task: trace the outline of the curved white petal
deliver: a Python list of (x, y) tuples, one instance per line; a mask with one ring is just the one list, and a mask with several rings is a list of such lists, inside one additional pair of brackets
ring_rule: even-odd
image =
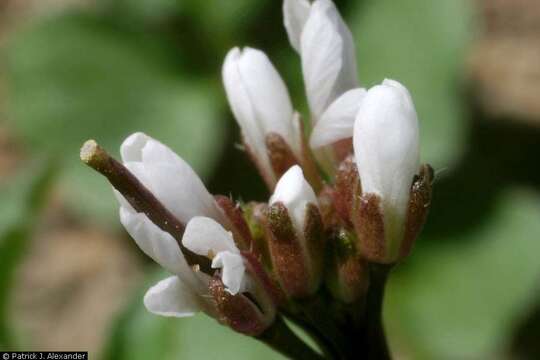
[(339, 96), (346, 91), (358, 87), (355, 48), (352, 35), (331, 0), (318, 0), (313, 3), (309, 17), (304, 27), (301, 38), (301, 48), (302, 66), (308, 99), (311, 111), (316, 122), (329, 105)]
[(182, 241), (183, 245), (197, 254), (212, 258), (220, 252), (224, 251), (228, 251), (232, 253), (239, 253), (239, 251), (235, 244), (231, 233), (227, 231), (218, 223), (211, 218), (203, 217), (195, 217), (187, 224)]
[(306, 207), (310, 202), (318, 206), (318, 200), (312, 188), (305, 179), (301, 168), (297, 164), (288, 170), (280, 179), (277, 184), (269, 203), (271, 205), (277, 202), (282, 202), (287, 209), (292, 220), (293, 224), (299, 233), (303, 233), (305, 223)]
[(137, 132), (127, 137), (122, 144), (120, 148), (120, 151), (123, 162), (140, 162), (142, 159), (142, 150), (147, 143), (151, 138), (145, 134), (140, 132)]
[(349, 90), (333, 102), (323, 114), (320, 119), (316, 124), (312, 132), (310, 140), (310, 147), (317, 148), (332, 144), (340, 140), (352, 137), (355, 119), (361, 102), (367, 92), (364, 88), (356, 88), (358, 89)]
[(158, 315), (170, 317), (184, 317), (191, 316), (198, 312), (203, 310), (203, 306), (201, 306), (199, 296), (193, 292), (177, 276), (172, 276), (159, 282), (148, 290), (144, 297), (144, 304), (148, 311)]
[(375, 86), (368, 91), (359, 109), (354, 128), (354, 148), (357, 165), (359, 170), (363, 193), (374, 193), (381, 196), (385, 212), (391, 212), (399, 218), (404, 218), (408, 202), (411, 183), (419, 167), (419, 129), (416, 111), (409, 92), (404, 86), (394, 81), (387, 80), (381, 85)]
[(195, 172), (184, 160), (163, 144), (142, 133), (136, 133), (127, 138), (121, 146), (122, 158), (126, 166), (154, 195), (174, 215), (182, 222), (186, 223), (193, 217), (199, 215), (209, 216), (220, 221), (224, 221), (223, 216), (214, 199)]
[(311, 5), (309, 1), (305, 0), (284, 0), (283, 5), (284, 24), (291, 44), (296, 51), (299, 52), (301, 48), (300, 43), (302, 31), (309, 16)]
[(169, 234), (163, 231), (157, 226), (144, 214), (136, 212), (120, 193), (115, 190), (115, 194), (121, 205), (119, 212), (121, 222), (127, 231), (142, 251), (168, 271), (178, 276), (194, 291), (200, 293), (206, 292), (209, 280), (209, 276), (200, 272), (194, 272), (185, 259), (176, 240)]
[(259, 50), (248, 48), (241, 50), (235, 47), (227, 54), (223, 67), (223, 80), (228, 100), (234, 115), (241, 128), (248, 145), (263, 167), (265, 172), (273, 174), (267, 154), (265, 141), (266, 135), (272, 132), (281, 135), (294, 152), (299, 156), (301, 149), (300, 139), (293, 122), (293, 108), (287, 88), (276, 70), (266, 55)]
[(169, 234), (163, 231), (151, 221), (143, 213), (138, 213), (127, 207), (121, 206), (119, 211), (121, 223), (143, 252), (171, 273), (176, 274), (188, 274), (192, 272), (187, 264), (175, 239)]
[(244, 260), (240, 254), (227, 251), (224, 251), (217, 253), (212, 262), (212, 268), (222, 268), (222, 273), (221, 278), (223, 283), (226, 287), (227, 291), (234, 295), (240, 292), (246, 291), (246, 281)]

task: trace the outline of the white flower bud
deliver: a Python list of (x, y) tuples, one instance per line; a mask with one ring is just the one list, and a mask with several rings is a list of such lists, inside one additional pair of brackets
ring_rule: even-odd
[(271, 234), (268, 242), (274, 269), (281, 284), (287, 295), (297, 298), (308, 296), (317, 289), (321, 279), (324, 249), (323, 227), (318, 205), (318, 201), (313, 190), (303, 176), (300, 166), (293, 166), (285, 173), (279, 181), (269, 203), (268, 220), (268, 228)]
[(397, 81), (385, 80), (382, 84), (372, 87), (367, 93), (360, 106), (354, 127), (354, 150), (362, 187), (362, 194), (375, 194), (380, 198), (384, 223), (385, 240), (387, 244), (388, 258), (392, 258), (397, 251), (403, 237), (406, 217), (412, 182), (419, 169), (419, 129), (417, 116), (411, 96), (407, 89)]
[(302, 170), (299, 166), (293, 166), (281, 177), (276, 186), (274, 193), (270, 199), (269, 204), (272, 205), (278, 202), (283, 203), (287, 210), (297, 233), (302, 239), (306, 220), (306, 208), (309, 203), (318, 206), (318, 200), (312, 188), (304, 178)]
[(223, 80), (228, 100), (234, 115), (242, 130), (246, 144), (250, 149), (264, 176), (270, 178), (270, 182), (275, 182), (276, 178), (267, 153), (266, 141), (267, 135), (273, 133), (282, 137), (296, 157), (300, 158), (301, 152), (301, 139), (297, 123), (293, 121), (293, 109), (288, 91), (282, 79), (266, 55), (261, 51), (249, 48), (242, 50), (235, 48), (227, 54), (223, 67)]

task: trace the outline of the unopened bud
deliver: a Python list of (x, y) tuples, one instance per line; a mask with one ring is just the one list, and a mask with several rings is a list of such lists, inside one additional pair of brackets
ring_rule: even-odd
[[(382, 84), (372, 87), (368, 92), (360, 105), (354, 127), (354, 142), (355, 158), (360, 176), (361, 192), (355, 198), (353, 221), (358, 234), (362, 255), (373, 263), (390, 264), (399, 261), (410, 248), (412, 240), (407, 241), (408, 245), (404, 245), (405, 239), (415, 237), (419, 227), (417, 223), (424, 222), (417, 219), (418, 206), (414, 205), (413, 214), (409, 216), (410, 208), (411, 192), (419, 170), (419, 129), (417, 116), (410, 93), (402, 84), (393, 80), (385, 80)], [(414, 200), (415, 204), (424, 200)], [(410, 216), (411, 222), (407, 223)]]
[(285, 166), (284, 162), (291, 162), (293, 157), (297, 159), (301, 157), (301, 145), (299, 129), (294, 121), (294, 112), (288, 91), (282, 79), (266, 55), (261, 51), (249, 48), (242, 49), (234, 48), (228, 53), (223, 66), (223, 77), (225, 88), (231, 109), (242, 130), (244, 144), (250, 156), (270, 189), (274, 188), (277, 180), (281, 174), (274, 171), (274, 165), (268, 155), (267, 138), (270, 134), (277, 134), (280, 138), (279, 143), (280, 155), (285, 158), (278, 160), (280, 166)]
[(369, 273), (367, 264), (358, 253), (355, 236), (351, 233), (343, 229), (339, 229), (331, 241), (331, 247), (330, 251), (331, 255), (330, 268), (327, 277), (327, 284), (333, 296), (346, 303), (351, 303), (358, 300), (366, 294), (369, 284)]
[(270, 310), (269, 313), (263, 313), (258, 304), (255, 304), (253, 300), (242, 294), (232, 295), (226, 288), (220, 278), (213, 278), (210, 282), (209, 287), (209, 291), (215, 303), (215, 307), (217, 312), (217, 320), (221, 323), (228, 326), (234, 330), (245, 335), (252, 336), (257, 336), (263, 333), (272, 323), (275, 317), (275, 310)]
[(304, 178), (300, 167), (294, 166), (280, 180), (276, 186), (276, 190), (270, 201), (270, 206), (267, 211), (268, 244), (275, 273), (285, 291), (289, 296), (297, 298), (309, 296), (316, 291), (320, 282), (322, 267), (324, 247), (323, 226), (317, 203), (317, 199), (311, 187)]

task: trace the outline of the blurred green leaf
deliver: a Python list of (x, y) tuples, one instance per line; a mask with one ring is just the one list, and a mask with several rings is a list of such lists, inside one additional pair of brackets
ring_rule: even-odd
[(414, 98), (421, 124), (421, 141), (423, 160), (439, 168), (452, 165), (461, 154), (464, 145), (468, 114), (460, 92), (461, 70), (466, 53), (466, 48), (471, 36), (472, 2), (465, 0), (410, 0), (406, 1), (378, 0), (358, 2), (349, 22), (357, 43), (360, 79), (364, 85), (369, 86), (379, 83), (385, 78), (392, 78), (403, 82), (410, 90)]
[(14, 340), (11, 334), (8, 316), (8, 307), (10, 291), (14, 273), (24, 254), (39, 213), (42, 208), (56, 172), (55, 166), (34, 166), (27, 169), (13, 179), (7, 184), (0, 184), (0, 348), (12, 349)]
[(392, 277), (389, 285), (385, 316), (395, 347), (414, 353), (413, 358), (476, 359), (492, 358), (489, 355), (500, 354), (506, 345), (516, 321), (525, 313), (534, 294), (539, 290), (540, 266), (538, 259), (540, 244), (538, 237), (540, 233), (540, 198), (535, 194), (511, 190), (501, 198), (492, 217), (472, 232), (463, 234), (461, 240), (456, 242), (443, 238), (429, 239), (430, 246), (414, 254), (409, 262), (400, 266)]
[[(130, 307), (121, 317), (112, 331), (109, 343), (103, 356), (104, 360), (125, 360), (161, 359), (165, 360), (190, 359), (226, 360), (231, 359), (282, 359), (282, 357), (263, 344), (253, 339), (236, 333), (203, 314), (188, 318), (167, 318), (154, 315), (149, 313), (142, 304), (144, 291), (139, 291), (136, 295), (133, 303)], [(153, 276), (144, 289), (160, 279), (165, 278), (166, 274), (159, 272), (158, 276)]]
[(17, 33), (10, 39), (5, 54), (7, 62), (7, 76), (10, 98), (8, 118), (18, 134), (35, 153), (55, 154), (65, 159), (66, 169), (63, 181), (67, 201), (85, 214), (96, 216), (109, 222), (116, 208), (110, 189), (102, 178), (83, 166), (79, 160), (79, 148), (85, 139), (94, 138), (106, 148), (114, 153), (126, 136), (135, 131), (143, 131), (167, 144), (187, 160), (203, 176), (209, 174), (217, 159), (223, 144), (224, 120), (218, 117), (222, 103), (221, 94), (215, 84), (192, 80), (177, 67), (166, 42), (160, 42), (156, 38), (148, 39), (120, 29), (96, 18), (79, 14), (56, 17), (40, 21)]

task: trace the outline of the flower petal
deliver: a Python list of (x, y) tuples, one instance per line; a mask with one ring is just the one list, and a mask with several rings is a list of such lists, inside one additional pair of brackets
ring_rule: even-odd
[(354, 124), (359, 107), (362, 100), (366, 94), (365, 88), (357, 88), (346, 92), (331, 104), (321, 117), (313, 129), (310, 140), (310, 147), (317, 148), (332, 144), (340, 140), (353, 137), (353, 132)]
[(131, 135), (125, 139), (120, 148), (121, 155), (123, 162), (138, 162), (142, 160), (142, 150), (147, 143), (151, 138), (142, 132), (138, 132)]
[(310, 203), (314, 204), (318, 206), (318, 200), (312, 188), (305, 179), (301, 168), (297, 164), (288, 170), (280, 179), (277, 184), (269, 203), (271, 205), (277, 202), (282, 202), (287, 209), (295, 227), (301, 234), (304, 228), (306, 211), (306, 206)]
[(410, 189), (413, 179), (419, 168), (419, 132), (417, 115), (409, 92), (403, 85), (394, 81), (386, 81), (381, 85), (375, 86), (368, 91), (359, 109), (354, 128), (354, 148), (356, 160), (364, 193), (374, 193), (380, 195), (386, 212), (390, 211), (404, 219), (409, 197)]
[(302, 66), (308, 99), (315, 123), (329, 105), (339, 96), (346, 91), (358, 87), (355, 50), (352, 35), (331, 0), (318, 0), (313, 3), (311, 11), (301, 36), (301, 48)]
[(228, 251), (222, 251), (215, 256), (212, 262), (212, 268), (222, 268), (222, 273), (221, 277), (222, 281), (225, 286), (227, 291), (234, 295), (238, 293), (246, 290), (246, 286), (245, 267), (243, 258), (239, 253), (235, 253)]
[(192, 316), (203, 309), (198, 295), (190, 290), (177, 276), (172, 276), (159, 282), (148, 290), (144, 297), (144, 304), (148, 311), (158, 315), (170, 317), (183, 317)]
[(310, 2), (306, 0), (284, 0), (283, 5), (284, 24), (291, 44), (296, 51), (299, 52), (301, 48), (300, 43), (302, 31), (307, 20), (308, 19), (311, 6)]
[(218, 223), (211, 218), (203, 217), (195, 217), (190, 220), (186, 227), (182, 241), (183, 245), (197, 254), (212, 258), (220, 252), (224, 251), (228, 251), (232, 253), (239, 253), (239, 251), (235, 244), (231, 233), (227, 231)]
[(149, 220), (145, 214), (138, 213), (127, 207), (120, 206), (120, 218), (121, 222), (127, 231), (144, 253), (150, 257), (172, 274), (181, 274), (191, 271), (185, 260), (175, 239), (169, 234), (163, 231), (157, 226)]
[(225, 221), (223, 215), (212, 197), (198, 176), (186, 162), (169, 148), (163, 144), (142, 133), (136, 133), (127, 138), (121, 146), (121, 154), (126, 167), (147, 187), (166, 208), (182, 222), (186, 223), (193, 217), (197, 215), (209, 216), (219, 221)]

